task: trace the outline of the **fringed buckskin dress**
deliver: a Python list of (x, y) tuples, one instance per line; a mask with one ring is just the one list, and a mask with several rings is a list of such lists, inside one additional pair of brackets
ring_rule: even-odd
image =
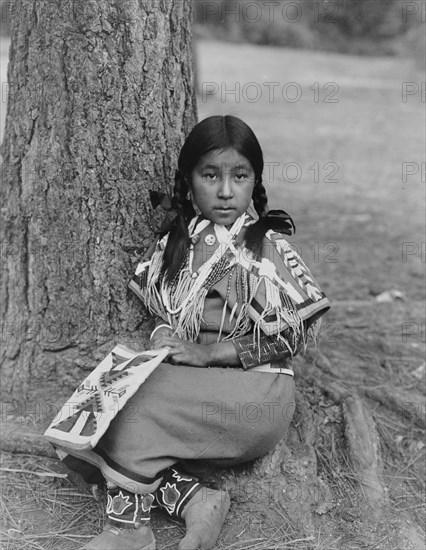
[(294, 385), (290, 359), (304, 346), (308, 334), (315, 337), (319, 329), (319, 319), (329, 308), (329, 302), (304, 263), (281, 234), (269, 230), (264, 237), (262, 257), (258, 262), (244, 245), (245, 228), (255, 220), (246, 212), (228, 229), (200, 217), (194, 218), (189, 225), (190, 245), (185, 263), (176, 278), (168, 284), (161, 274), (162, 258), (168, 235), (158, 241), (150, 258), (140, 263), (129, 287), (145, 304), (161, 325), (167, 323), (179, 338), (202, 344), (232, 341), (241, 361), (241, 367), (215, 367), (199, 368), (162, 362), (112, 421), (107, 431), (93, 450), (61, 452), (69, 467), (80, 472), (88, 481), (96, 479), (94, 473), (100, 470), (106, 479), (131, 491), (144, 494), (156, 490), (165, 471), (177, 463), (189, 473), (199, 473), (201, 466), (230, 466), (260, 457), (274, 447), (285, 435), (294, 412)]

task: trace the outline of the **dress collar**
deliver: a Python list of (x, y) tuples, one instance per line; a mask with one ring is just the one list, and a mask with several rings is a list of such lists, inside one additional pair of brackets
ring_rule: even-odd
[(247, 211), (236, 220), (229, 229), (223, 225), (216, 224), (200, 215), (192, 219), (188, 227), (189, 236), (191, 240), (209, 226), (214, 232), (219, 242), (225, 242), (239, 234), (242, 228), (243, 227), (250, 224), (253, 220), (253, 219)]

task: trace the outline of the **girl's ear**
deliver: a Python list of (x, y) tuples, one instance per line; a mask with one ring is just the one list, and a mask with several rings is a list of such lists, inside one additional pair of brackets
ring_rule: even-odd
[(192, 196), (193, 192), (192, 187), (192, 182), (186, 175), (184, 177), (184, 181), (187, 188), (188, 195), (191, 199), (192, 201)]
[(255, 209), (254, 204), (252, 199), (247, 210), (247, 212), (253, 219), (257, 221), (258, 217), (259, 218), (258, 214)]
[(188, 197), (192, 205), (194, 211), (196, 215), (200, 215), (201, 213), (201, 212), (194, 200), (192, 189), (189, 186), (188, 191)]
[(201, 212), (196, 203), (194, 199), (193, 191), (192, 186), (192, 182), (188, 182), (188, 198), (192, 205), (194, 211), (197, 216), (201, 214)]

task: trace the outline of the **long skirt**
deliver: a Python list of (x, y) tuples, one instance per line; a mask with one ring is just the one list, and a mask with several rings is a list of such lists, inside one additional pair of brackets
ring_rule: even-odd
[(64, 460), (70, 467), (82, 473), (84, 469), (82, 460), (100, 470), (105, 478), (115, 484), (128, 490), (142, 494), (154, 491), (159, 486), (163, 472), (177, 463), (182, 463), (187, 473), (199, 472), (201, 465), (208, 467), (226, 467), (252, 460), (262, 456), (274, 447), (285, 435), (294, 412), (294, 382), (292, 376), (233, 368), (198, 368), (161, 363), (112, 421), (107, 431), (93, 450), (87, 451), (63, 450), (74, 456)]

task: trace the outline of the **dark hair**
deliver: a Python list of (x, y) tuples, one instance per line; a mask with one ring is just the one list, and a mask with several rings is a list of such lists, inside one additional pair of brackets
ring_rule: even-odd
[(247, 124), (235, 116), (211, 116), (198, 123), (189, 134), (181, 150), (178, 162), (178, 167), (175, 176), (174, 194), (172, 200), (173, 208), (177, 211), (177, 216), (171, 228), (167, 244), (164, 253), (162, 270), (165, 274), (167, 280), (171, 281), (177, 274), (185, 258), (189, 244), (188, 223), (196, 215), (191, 202), (188, 198), (189, 184), (194, 170), (202, 157), (213, 150), (223, 150), (232, 148), (249, 160), (252, 166), (255, 176), (255, 183), (252, 196), (254, 206), (259, 216), (259, 220), (247, 228), (245, 240), (247, 245), (257, 257), (260, 255), (263, 238), (267, 230), (271, 228), (266, 218), (267, 210), (267, 200), (266, 191), (262, 183), (262, 175), (264, 164), (262, 151), (259, 143), (254, 133)]

